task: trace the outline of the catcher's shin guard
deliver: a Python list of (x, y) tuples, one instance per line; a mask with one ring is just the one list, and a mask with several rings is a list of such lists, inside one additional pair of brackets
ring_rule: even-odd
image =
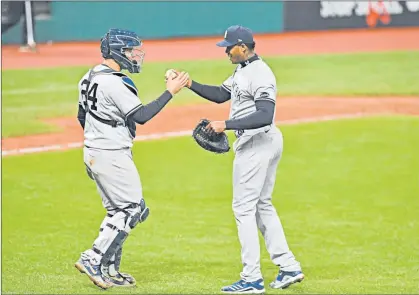
[(115, 256), (114, 263), (115, 270), (118, 271), (120, 270), (120, 266), (122, 258), (122, 247), (116, 252)]
[[(131, 274), (122, 272), (120, 270), (120, 266), (122, 258), (122, 250), (123, 248), (121, 247), (114, 256), (114, 261), (111, 261), (108, 270), (110, 277), (109, 277), (112, 283), (113, 282), (115, 286), (134, 286), (136, 285), (136, 281), (134, 277)], [(123, 278), (123, 281), (120, 280), (120, 278)]]
[(141, 200), (140, 204), (133, 204), (126, 208), (119, 210), (117, 210), (115, 214), (107, 220), (107, 222), (100, 233), (99, 236), (94, 243), (93, 250), (102, 256), (101, 263), (105, 266), (109, 266), (115, 256), (122, 247), (131, 230), (136, 227), (137, 224), (146, 220), (149, 214), (149, 208), (145, 206), (145, 201)]
[(109, 266), (111, 259), (122, 246), (128, 236), (129, 232), (127, 232), (124, 230), (120, 230), (117, 234), (114, 239), (109, 246), (107, 250), (103, 255), (101, 263), (105, 266)]

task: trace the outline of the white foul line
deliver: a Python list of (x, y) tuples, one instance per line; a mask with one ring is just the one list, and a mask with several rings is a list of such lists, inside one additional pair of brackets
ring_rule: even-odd
[[(2, 157), (14, 155), (30, 154), (35, 153), (50, 151), (54, 151), (65, 150), (83, 147), (83, 142), (72, 142), (72, 143), (44, 146), (7, 150), (2, 151)], [(328, 115), (327, 116), (313, 117), (306, 118), (285, 120), (276, 122), (276, 125), (291, 125), (296, 124), (318, 122), (335, 120), (344, 119), (349, 119), (363, 117), (371, 115), (366, 113), (354, 113), (352, 114)], [(141, 135), (135, 137), (134, 141), (140, 141), (155, 140), (159, 139), (179, 137), (192, 135), (192, 130), (185, 130), (183, 131), (179, 131)]]

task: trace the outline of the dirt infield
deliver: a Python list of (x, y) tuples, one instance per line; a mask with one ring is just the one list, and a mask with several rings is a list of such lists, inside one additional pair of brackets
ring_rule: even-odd
[[(401, 29), (348, 30), (344, 31), (299, 33), (289, 33), (278, 35), (256, 35), (258, 53), (262, 55), (279, 55), (356, 52), (367, 52), (397, 50), (419, 50), (419, 28)], [(312, 97), (314, 98), (279, 97), (277, 105), (277, 119), (279, 123), (297, 119), (302, 120), (309, 118), (321, 118), (325, 116), (364, 115), (382, 113), (393, 113), (419, 115), (419, 100), (412, 98), (398, 98), (394, 97), (380, 98), (357, 98), (345, 99)], [(13, 69), (33, 67), (49, 67), (83, 65), (92, 65), (100, 61), (99, 47), (97, 43), (83, 43), (40, 45), (38, 53), (18, 53), (15, 46), (4, 46), (2, 50), (3, 69)], [(203, 117), (215, 120), (227, 118), (229, 104), (219, 105), (206, 104), (178, 107), (170, 107), (164, 110), (146, 125), (137, 127), (137, 134), (141, 136), (191, 130), (198, 120)], [(39, 148), (39, 152), (44, 147), (61, 147), (80, 146), (83, 137), (81, 129), (76, 118), (51, 118), (44, 121), (62, 127), (63, 132), (2, 139), (2, 154), (17, 154), (24, 153), (27, 148)], [(201, 39), (154, 41), (146, 41), (147, 61), (164, 61), (218, 58), (225, 58), (225, 54), (214, 46), (215, 41), (220, 38), (203, 38)]]

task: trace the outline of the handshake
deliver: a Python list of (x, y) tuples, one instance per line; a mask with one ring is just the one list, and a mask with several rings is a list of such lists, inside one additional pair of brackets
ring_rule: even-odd
[(166, 88), (172, 95), (173, 96), (181, 90), (184, 86), (190, 87), (192, 82), (190, 78), (188, 73), (184, 72), (180, 72), (173, 69), (169, 69), (165, 74)]

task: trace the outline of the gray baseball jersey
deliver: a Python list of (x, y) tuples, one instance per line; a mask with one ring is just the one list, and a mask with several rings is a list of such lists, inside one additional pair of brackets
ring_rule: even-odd
[[(89, 147), (110, 150), (114, 149), (131, 148), (133, 144), (133, 140), (135, 136), (135, 125), (132, 121), (127, 123), (127, 117), (141, 107), (141, 102), (137, 94), (137, 89), (132, 80), (127, 76), (120, 72), (116, 72), (103, 65), (98, 65), (86, 73), (79, 82), (79, 104), (86, 110), (86, 106), (93, 114), (87, 112), (84, 132), (85, 139), (84, 144)], [(105, 124), (94, 118), (93, 115), (102, 119), (116, 121), (118, 125), (115, 127)], [(88, 80), (92, 70), (95, 72), (89, 84)]]
[[(109, 211), (124, 208), (133, 203), (138, 204), (143, 197), (140, 177), (132, 157), (131, 149), (135, 135), (135, 123), (127, 117), (143, 105), (137, 95), (137, 89), (131, 79), (123, 73), (115, 71), (104, 65), (98, 65), (86, 73), (79, 82), (79, 103), (86, 112), (84, 128), (84, 160), (89, 176), (95, 181), (104, 206)], [(113, 126), (108, 124), (112, 122)]]
[[(282, 134), (272, 121), (272, 124), (261, 128), (245, 130), (241, 132), (235, 132), (238, 138), (234, 144), (235, 157), (233, 167), (233, 210), (235, 215), (239, 238), (242, 249), (241, 253), (242, 257), (243, 269), (240, 276), (247, 281), (256, 281), (262, 277), (260, 269), (260, 248), (258, 234), (258, 228), (265, 238), (266, 245), (272, 261), (284, 271), (296, 271), (301, 270), (300, 264), (295, 258), (287, 243), (281, 223), (272, 201), (272, 193), (274, 188), (277, 168), (282, 155), (283, 145)], [(231, 93), (231, 102), (230, 119), (236, 119), (244, 117), (256, 111), (255, 101), (260, 100), (268, 100), (276, 103), (276, 79), (272, 71), (266, 63), (259, 58), (255, 57), (245, 63), (238, 65), (234, 73), (221, 86)]]
[[(231, 100), (230, 119), (236, 119), (244, 117), (256, 111), (256, 107), (255, 102), (258, 100), (267, 100), (276, 103), (276, 94), (277, 90), (276, 85), (276, 78), (269, 66), (260, 58), (256, 60), (244, 65), (239, 64), (234, 72), (222, 85), (225, 89), (231, 93)], [(245, 132), (252, 135), (266, 130), (272, 126), (268, 126), (256, 129), (248, 130)]]

